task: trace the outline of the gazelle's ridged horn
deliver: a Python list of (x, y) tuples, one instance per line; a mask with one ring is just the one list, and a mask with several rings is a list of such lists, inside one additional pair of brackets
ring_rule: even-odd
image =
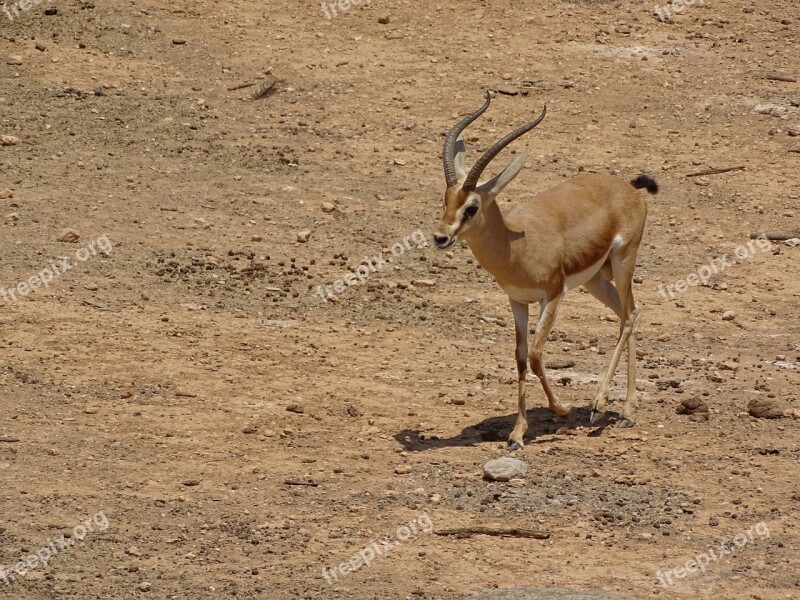
[(547, 109), (546, 105), (538, 118), (534, 121), (515, 130), (497, 142), (488, 149), (474, 165), (470, 171), (462, 187), (464, 191), (474, 191), (482, 173), (492, 160), (508, 145), (519, 137), (536, 127), (545, 117)]
[(454, 163), (455, 159), (455, 148), (458, 137), (465, 128), (479, 117), (489, 106), (491, 99), (490, 93), (487, 89), (486, 96), (486, 100), (482, 107), (464, 118), (451, 128), (445, 138), (442, 157), (447, 187), (449, 188), (457, 185), (457, 176)]

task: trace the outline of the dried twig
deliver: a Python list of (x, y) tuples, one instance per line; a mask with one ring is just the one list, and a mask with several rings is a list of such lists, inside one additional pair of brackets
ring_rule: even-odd
[(545, 531), (520, 528), (498, 528), (483, 526), (468, 526), (466, 527), (459, 527), (435, 531), (434, 533), (441, 536), (454, 536), (458, 538), (469, 537), (475, 535), (483, 535), (507, 537), (514, 537), (540, 539), (549, 539), (550, 533)]
[(278, 82), (275, 78), (271, 83), (266, 83), (261, 86), (258, 90), (251, 95), (251, 100), (256, 100), (267, 97), (273, 90)]
[(750, 239), (765, 239), (773, 241), (784, 241), (796, 238), (800, 238), (800, 232), (752, 232), (750, 235)]
[(299, 486), (318, 487), (319, 485), (318, 483), (311, 481), (287, 480), (284, 483), (291, 486)]
[(782, 74), (768, 74), (765, 79), (774, 81), (787, 82), (793, 83), (797, 82), (797, 78), (793, 76)]
[(701, 171), (693, 173), (687, 174), (686, 177), (695, 177), (721, 174), (733, 171), (738, 171), (747, 169), (744, 165), (740, 166), (717, 168), (712, 167), (706, 170)]
[(227, 91), (234, 91), (254, 86), (256, 82), (245, 82), (235, 85), (231, 86), (227, 88)]

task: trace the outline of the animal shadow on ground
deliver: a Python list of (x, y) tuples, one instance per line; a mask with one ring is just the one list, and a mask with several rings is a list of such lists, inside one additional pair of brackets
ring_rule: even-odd
[[(424, 434), (417, 430), (405, 429), (398, 432), (394, 437), (406, 451), (418, 452), (445, 447), (459, 447), (474, 446), (484, 442), (506, 442), (516, 420), (516, 413), (507, 415), (488, 418), (476, 424), (465, 427), (459, 434), (449, 438), (442, 438), (436, 435)], [(573, 430), (580, 426), (589, 426), (590, 407), (574, 408), (567, 418), (557, 417), (546, 407), (535, 407), (527, 411), (529, 428), (525, 436), (525, 444), (552, 443), (552, 439), (538, 439), (542, 436), (552, 434), (563, 428)], [(589, 435), (593, 437), (600, 436), (605, 428), (620, 416), (616, 413), (608, 412)]]

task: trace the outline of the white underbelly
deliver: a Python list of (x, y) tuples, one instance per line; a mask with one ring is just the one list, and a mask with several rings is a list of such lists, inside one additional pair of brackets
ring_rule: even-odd
[[(602, 258), (583, 270), (575, 273), (566, 277), (564, 283), (564, 294), (570, 290), (580, 286), (592, 279), (602, 267), (610, 254), (611, 248), (602, 256)], [(508, 295), (510, 299), (523, 304), (527, 304), (539, 302), (546, 298), (546, 292), (540, 289), (521, 287), (510, 285), (500, 285), (501, 289)]]
[(522, 304), (528, 304), (542, 301), (546, 295), (545, 291), (533, 288), (524, 288), (508, 285), (504, 286), (500, 286), (510, 299)]
[(611, 247), (602, 258), (582, 271), (575, 273), (566, 277), (564, 284), (564, 293), (587, 282), (594, 277), (606, 261), (611, 250)]

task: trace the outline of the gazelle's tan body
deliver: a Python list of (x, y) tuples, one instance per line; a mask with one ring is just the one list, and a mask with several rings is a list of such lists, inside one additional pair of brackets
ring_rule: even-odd
[[(528, 361), (541, 382), (551, 409), (559, 415), (568, 415), (571, 406), (556, 399), (547, 379), (542, 360), (543, 348), (555, 320), (558, 309), (568, 290), (582, 285), (621, 318), (620, 335), (607, 372), (593, 403), (592, 422), (596, 420), (606, 405), (609, 387), (625, 344), (628, 351), (628, 389), (620, 426), (632, 426), (635, 409), (635, 338), (632, 334), (637, 314), (631, 287), (637, 252), (643, 234), (647, 210), (640, 187), (656, 194), (658, 187), (654, 180), (643, 175), (630, 182), (605, 174), (584, 174), (564, 182), (513, 208), (504, 217), (496, 202), (496, 197), (521, 170), (526, 155), (519, 156), (497, 176), (483, 183), (477, 183), (481, 172), (503, 147), (541, 122), (545, 112), (536, 121), (513, 132), (489, 149), (468, 174), (464, 169), (464, 144), (458, 137), (463, 129), (489, 106), (489, 98), (481, 109), (465, 118), (447, 135), (443, 157), (448, 185), (445, 195), (445, 210), (434, 238), (439, 248), (446, 248), (459, 239), (464, 239), (482, 267), (491, 273), (509, 297), (514, 318), (517, 343), (516, 354), (519, 377), (518, 412), (516, 425), (509, 438), (510, 448), (521, 448), (527, 425), (525, 402), (525, 385)], [(528, 354), (528, 305), (536, 301), (541, 306), (532, 349)]]

